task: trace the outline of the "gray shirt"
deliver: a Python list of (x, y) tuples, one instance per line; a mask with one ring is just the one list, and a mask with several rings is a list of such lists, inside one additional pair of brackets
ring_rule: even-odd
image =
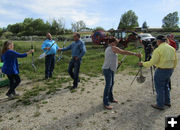
[(115, 72), (116, 72), (118, 64), (118, 58), (117, 54), (112, 51), (112, 47), (110, 46), (108, 46), (105, 51), (105, 58), (104, 63), (102, 69), (109, 69)]

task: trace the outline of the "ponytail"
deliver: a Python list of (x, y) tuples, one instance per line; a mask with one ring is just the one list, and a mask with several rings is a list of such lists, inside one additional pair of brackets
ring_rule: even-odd
[(13, 44), (12, 43), (11, 41), (5, 41), (2, 49), (2, 56), (8, 49), (9, 45)]

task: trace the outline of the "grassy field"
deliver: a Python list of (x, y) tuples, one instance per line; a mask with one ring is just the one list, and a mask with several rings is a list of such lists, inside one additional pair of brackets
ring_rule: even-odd
[[(48, 94), (54, 93), (61, 88), (63, 83), (67, 83), (71, 80), (68, 75), (67, 70), (69, 62), (71, 59), (71, 53), (72, 52), (68, 51), (63, 53), (63, 57), (61, 61), (57, 63), (56, 64), (53, 76), (53, 78), (47, 81), (44, 81), (42, 85), (34, 86), (31, 90), (27, 90), (20, 99), (19, 101), (21, 101), (26, 105), (28, 105), (32, 103), (32, 101), (35, 102), (38, 100), (32, 98), (37, 96), (40, 92), (44, 92)], [(45, 71), (44, 59), (38, 59), (39, 55), (43, 53), (41, 49), (41, 45), (43, 41), (42, 42), (38, 42), (34, 41), (33, 42), (27, 41), (14, 41), (15, 49), (18, 52), (23, 53), (28, 51), (31, 47), (31, 45), (34, 45), (35, 51), (34, 56), (35, 60), (34, 64), (36, 65), (37, 69), (36, 73), (31, 65), (32, 61), (32, 56), (30, 55), (26, 58), (22, 58), (18, 60), (20, 64), (20, 73), (22, 80), (29, 80), (33, 82), (41, 82), (44, 77), (44, 69)], [(89, 78), (94, 77), (96, 77), (102, 74), (102, 68), (101, 70), (104, 60), (104, 50), (105, 50), (103, 46), (93, 45), (92, 43), (88, 43), (87, 45), (86, 43), (87, 52), (83, 58), (80, 70), (80, 74), (84, 74), (88, 76)], [(137, 64), (139, 59), (133, 56), (128, 56), (120, 68), (117, 73), (121, 71), (130, 69), (134, 69), (138, 68)], [(135, 52), (139, 52), (143, 48), (139, 49), (134, 48), (134, 46), (130, 45), (127, 49), (127, 50), (131, 50)], [(80, 77), (81, 81), (84, 81), (89, 80), (81, 76)], [(62, 47), (63, 42), (58, 42), (59, 47)], [(118, 55), (120, 61), (122, 57), (124, 56), (122, 55)], [(67, 46), (72, 42), (69, 42), (65, 44)], [(0, 42), (1, 46), (2, 46), (3, 41)], [(57, 58), (59, 55), (59, 53), (57, 53)]]

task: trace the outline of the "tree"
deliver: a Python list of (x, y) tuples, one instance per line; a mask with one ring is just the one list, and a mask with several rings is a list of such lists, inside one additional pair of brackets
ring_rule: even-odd
[(2, 34), (2, 38), (4, 38), (9, 39), (12, 35), (13, 37), (13, 33), (11, 32), (7, 31)]
[(33, 27), (31, 26), (34, 20), (33, 18), (25, 18), (23, 22), (24, 30), (20, 32), (22, 36), (23, 35), (26, 36), (33, 35)]
[(126, 12), (121, 16), (120, 21), (118, 28), (119, 29), (126, 28), (130, 29), (136, 27), (138, 27), (139, 26), (138, 21), (138, 16), (135, 14), (136, 13), (131, 10), (127, 11), (129, 12)]
[(25, 18), (23, 22), (22, 23), (18, 23), (10, 25), (8, 25), (7, 30), (7, 31), (11, 32), (16, 35), (21, 36), (37, 35), (41, 36), (46, 34), (46, 33), (50, 31), (51, 26), (52, 25), (48, 22), (45, 23), (42, 19)]
[(2, 34), (3, 33), (3, 29), (1, 27), (0, 30), (0, 38)]
[[(25, 18), (23, 22), (10, 25), (7, 26), (7, 28), (0, 29), (0, 35), (5, 32), (8, 32), (6, 31), (13, 33), (13, 35), (21, 36), (25, 36), (36, 35), (40, 36), (44, 35), (43, 36), (48, 32), (52, 33), (53, 35), (60, 34), (64, 34), (65, 32), (65, 22), (62, 18), (57, 20), (53, 19), (52, 23), (47, 22), (49, 21), (44, 22), (44, 20), (39, 18), (37, 19), (29, 18)], [(82, 26), (82, 24), (80, 21), (79, 25)], [(11, 33), (7, 33), (9, 34)]]
[(94, 28), (93, 31), (93, 32), (100, 31), (105, 31), (105, 29), (104, 28), (99, 26), (99, 27)]
[(64, 34), (65, 27), (65, 23), (63, 19), (62, 18), (57, 20), (55, 19), (53, 19), (51, 26), (50, 32), (55, 35), (60, 34)]
[(82, 28), (86, 28), (86, 24), (81, 20), (79, 21), (78, 21), (74, 23), (71, 24), (72, 31), (75, 32), (79, 32)]
[(176, 11), (177, 12), (170, 13), (166, 16), (164, 17), (162, 21), (163, 25), (162, 24), (163, 29), (175, 29), (179, 28), (178, 23), (179, 25), (179, 21), (178, 12)]
[(147, 29), (148, 28), (146, 20), (142, 25), (142, 29)]
[(17, 24), (9, 25), (8, 24), (7, 30), (13, 33), (14, 34), (16, 34), (24, 30), (22, 29), (24, 28), (22, 23), (15, 23)]

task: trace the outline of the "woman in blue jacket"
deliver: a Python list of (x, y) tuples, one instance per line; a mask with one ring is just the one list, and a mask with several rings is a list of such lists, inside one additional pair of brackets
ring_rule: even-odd
[(14, 51), (14, 44), (12, 42), (8, 41), (5, 41), (2, 50), (2, 55), (1, 59), (3, 62), (4, 63), (2, 68), (2, 72), (7, 75), (8, 78), (10, 82), (10, 88), (6, 94), (9, 98), (14, 98), (12, 97), (17, 96), (16, 92), (15, 91), (16, 87), (18, 86), (21, 81), (19, 75), (19, 69), (18, 62), (17, 58), (21, 58), (25, 57), (30, 54), (34, 52), (34, 50), (30, 50), (29, 52), (22, 54), (18, 53)]

